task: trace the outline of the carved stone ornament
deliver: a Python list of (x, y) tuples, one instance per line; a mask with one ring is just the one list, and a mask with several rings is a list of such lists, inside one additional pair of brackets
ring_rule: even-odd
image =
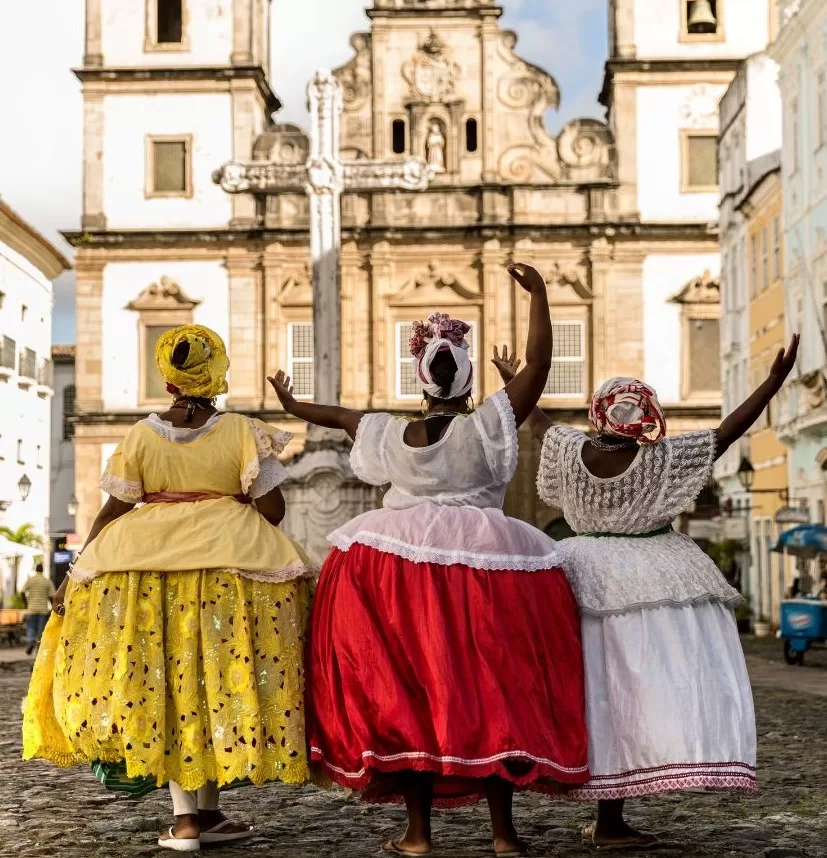
[(238, 162), (229, 162), (213, 173), (212, 180), (228, 193), (265, 193), (275, 191), (304, 190), (307, 183), (308, 171), (306, 164), (290, 165), (267, 162), (246, 164)]
[(454, 93), (457, 80), (460, 74), (460, 66), (448, 57), (448, 48), (436, 31), (432, 30), (429, 35), (412, 58), (403, 65), (402, 74), (409, 87), (411, 95), (414, 99), (430, 102), (443, 102)]
[(358, 33), (351, 37), (350, 43), (355, 53), (354, 57), (346, 64), (338, 69), (334, 73), (342, 88), (344, 105), (347, 110), (353, 112), (359, 111), (367, 104), (371, 94), (372, 74), (371, 33)]
[(200, 302), (189, 298), (175, 282), (166, 277), (162, 277), (158, 283), (153, 283), (142, 290), (138, 297), (127, 305), (127, 309), (138, 312), (161, 310), (192, 311)]
[(670, 299), (671, 302), (685, 305), (720, 304), (720, 277), (712, 277), (711, 273), (707, 270), (699, 277), (694, 278), (684, 285), (680, 291)]
[(571, 122), (564, 127), (558, 139), (558, 151), (561, 162), (565, 165), (564, 174), (565, 178), (580, 181), (590, 181), (615, 178), (616, 156), (612, 132), (606, 124), (593, 119), (579, 119)]
[(313, 297), (312, 267), (308, 264), (300, 271), (290, 274), (283, 283), (279, 295), (279, 303), (283, 306), (311, 306)]
[(825, 379), (823, 375), (820, 371), (815, 371), (802, 376), (799, 382), (801, 387), (805, 393), (808, 409), (813, 410), (821, 407), (825, 402)]
[(308, 159), (310, 146), (309, 139), (306, 133), (296, 125), (290, 124), (281, 124), (262, 132), (256, 140), (253, 151), (253, 161), (266, 161), (288, 166), (304, 165)]
[(718, 123), (719, 100), (712, 88), (705, 84), (701, 84), (692, 88), (680, 104), (680, 117), (685, 125), (695, 128), (715, 128)]
[(545, 277), (545, 281), (550, 287), (555, 288), (571, 289), (577, 296), (583, 300), (590, 300), (594, 297), (591, 289), (584, 283), (580, 271), (575, 267), (563, 268), (557, 262)]
[(427, 296), (438, 292), (444, 289), (448, 289), (464, 300), (479, 300), (479, 295), (475, 292), (462, 285), (456, 276), (442, 269), (438, 261), (432, 260), (423, 272), (413, 277), (399, 292), (397, 298), (409, 298), (414, 295), (423, 299)]
[(386, 188), (413, 191), (422, 191), (427, 190), (433, 177), (433, 172), (425, 160), (420, 158), (411, 158), (403, 162), (393, 161), (358, 161), (344, 162), (343, 167), (344, 182), (346, 190), (378, 190)]

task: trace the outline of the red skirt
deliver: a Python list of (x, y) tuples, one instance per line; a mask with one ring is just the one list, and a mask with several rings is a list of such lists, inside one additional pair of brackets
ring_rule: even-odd
[(583, 668), (579, 616), (573, 595), (562, 569), (533, 572), (483, 571), (464, 566), (417, 563), (357, 543), (346, 552), (333, 549), (323, 568), (314, 603), (309, 640), (307, 696), (307, 726), (312, 758), (339, 785), (360, 791), (373, 787), (365, 799), (377, 801), (397, 800), (401, 793), (389, 778), (376, 777), (404, 770), (435, 774), (435, 804), (446, 806), (476, 801), (483, 793), (482, 779), (496, 775), (523, 789), (559, 792), (588, 780)]

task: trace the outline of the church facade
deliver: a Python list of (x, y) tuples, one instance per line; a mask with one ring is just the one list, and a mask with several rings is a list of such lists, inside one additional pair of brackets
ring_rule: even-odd
[[(502, 9), (492, 0), (376, 0), (368, 12), (370, 30), (352, 36), (353, 57), (334, 73), (343, 88), (341, 155), (352, 162), (422, 157), (434, 175), (427, 191), (345, 190), (341, 215), (341, 388), (343, 405), (416, 414), (421, 397), (406, 349), (410, 323), (439, 308), (471, 323), (477, 402), (500, 386), (487, 357), (496, 343), (525, 347), (528, 299), (504, 271), (516, 259), (537, 265), (548, 281), (555, 337), (553, 366), (541, 405), (565, 421), (584, 425), (591, 388), (608, 375), (643, 376), (658, 389), (675, 430), (711, 425), (720, 413), (716, 141), (718, 103), (743, 57), (765, 46), (771, 17), (756, 15), (754, 0), (718, 0), (698, 11), (697, 0), (610, 0), (610, 53), (602, 96), (608, 120), (575, 119), (553, 137), (543, 120), (561, 99), (554, 77), (520, 57), (517, 35), (501, 27)], [(277, 366), (289, 370), (299, 395), (313, 396), (313, 341), (309, 196), (277, 177), (308, 159), (309, 141), (304, 130), (277, 122), (278, 100), (268, 83), (270, 0), (87, 0), (87, 49), (82, 70), (85, 111), (84, 211), (82, 229), (69, 236), (77, 248), (78, 320), (76, 450), (80, 533), (88, 527), (101, 499), (96, 483), (106, 459), (132, 422), (163, 404), (165, 394), (152, 365), (153, 344), (166, 327), (191, 321), (208, 324), (228, 340), (232, 365), (228, 407), (261, 417), (297, 433), (293, 451), (300, 451), (305, 429), (286, 419), (265, 380)], [(527, 438), (508, 511), (547, 528), (556, 516), (535, 501), (536, 446)], [(229, 162), (256, 162), (272, 180), (256, 193), (226, 195), (216, 176)]]

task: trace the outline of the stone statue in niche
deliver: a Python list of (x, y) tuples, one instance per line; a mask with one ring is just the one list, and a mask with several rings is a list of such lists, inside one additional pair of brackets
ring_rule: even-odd
[(430, 125), (426, 145), (427, 162), (429, 166), (434, 173), (443, 173), (446, 169), (445, 151), (446, 139), (438, 122), (432, 122)]

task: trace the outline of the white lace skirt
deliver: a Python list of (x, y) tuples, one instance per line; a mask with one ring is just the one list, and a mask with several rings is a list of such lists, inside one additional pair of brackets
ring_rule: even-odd
[(580, 800), (617, 799), (671, 791), (706, 789), (755, 792), (756, 734), (752, 694), (735, 622), (730, 609), (716, 601), (693, 606), (653, 608), (604, 617), (583, 614), (582, 627), (585, 666), (590, 782), (569, 795)]

